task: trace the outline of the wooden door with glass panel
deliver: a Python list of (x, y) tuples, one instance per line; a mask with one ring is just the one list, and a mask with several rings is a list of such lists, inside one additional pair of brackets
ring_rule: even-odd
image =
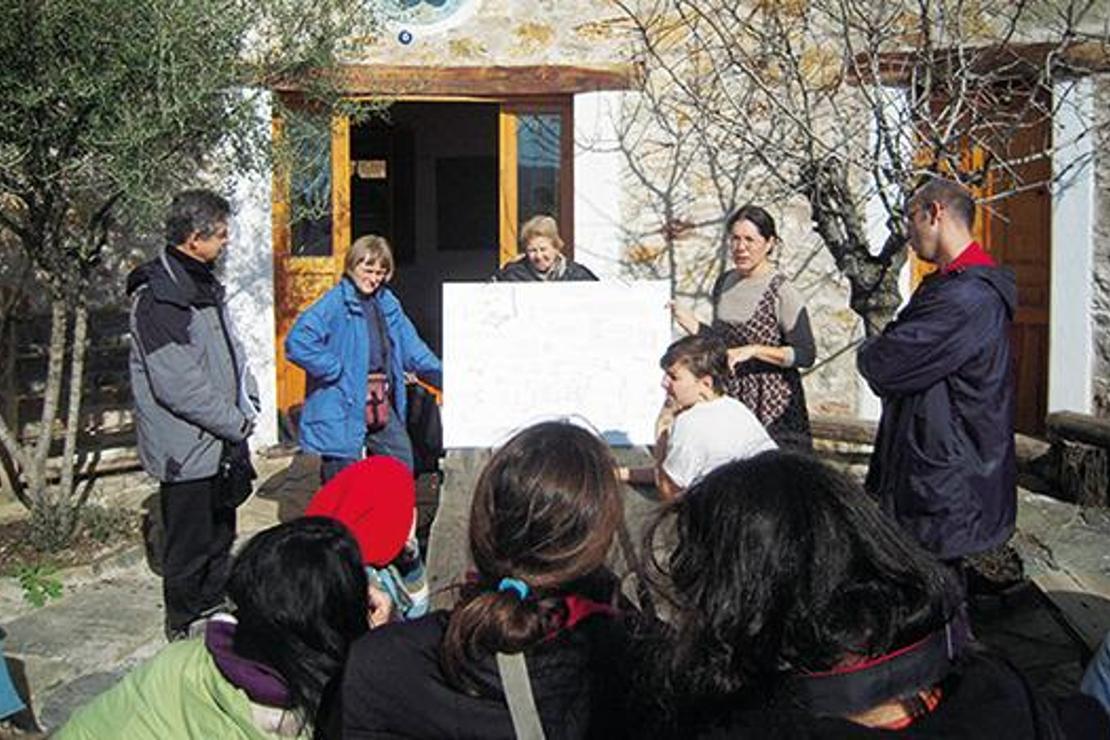
[(572, 98), (567, 96), (557, 99), (502, 103), (499, 119), (500, 176), (500, 264), (504, 264), (518, 256), (519, 226), (534, 215), (547, 214), (557, 219), (568, 259), (573, 257), (573, 121)]
[[(282, 435), (287, 439), (295, 437), (296, 417), (305, 395), (305, 373), (285, 358), (284, 341), (297, 317), (341, 278), (343, 261), (350, 239), (349, 122), (344, 116), (333, 120), (330, 136), (298, 137), (296, 144), (290, 146), (290, 157), (300, 158), (297, 165), (276, 170), (273, 188), (273, 245), (276, 336), (277, 402)], [(275, 125), (275, 136), (287, 135), (279, 120)]]

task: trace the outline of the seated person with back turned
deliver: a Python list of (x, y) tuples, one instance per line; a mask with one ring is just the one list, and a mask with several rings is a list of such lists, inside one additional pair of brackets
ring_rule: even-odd
[(657, 461), (654, 468), (618, 468), (618, 476), (621, 481), (637, 484), (655, 484), (664, 500), (674, 499), (698, 479), (720, 465), (733, 460), (747, 458), (778, 447), (752, 412), (741, 402), (725, 394), (725, 381), (729, 373), (725, 347), (716, 339), (706, 335), (694, 335), (679, 339), (670, 345), (659, 363), (665, 374), (662, 383), (667, 395), (667, 408), (674, 411), (673, 423), (659, 434), (655, 448)]
[[(339, 730), (338, 679), (345, 663), (349, 645), (372, 626), (380, 626), (390, 619), (391, 606), (384, 594), (368, 587), (358, 543), (343, 525), (322, 517), (305, 517), (271, 527), (253, 536), (234, 558), (227, 590), (234, 607), (231, 614), (217, 614), (206, 623), (203, 637), (174, 642), (74, 713), (54, 737), (66, 740), (147, 740), (154, 738), (209, 740), (217, 738), (337, 737)], [(388, 536), (399, 551), (407, 528), (403, 526)]]
[(656, 686), (635, 693), (654, 697), (670, 710), (657, 719), (650, 710), (630, 719), (653, 737), (830, 738), (1089, 738), (1110, 736), (1108, 718), (1096, 701), (1076, 694), (1050, 701), (1039, 697), (1018, 669), (974, 641), (961, 608), (962, 592), (953, 574), (910, 539), (849, 476), (807, 455), (775, 451), (727, 464), (708, 474), (662, 512), (646, 533), (647, 551), (674, 537), (666, 555), (648, 560), (656, 572), (648, 577), (673, 606), (668, 630), (641, 652), (656, 668), (648, 672)]
[(626, 627), (613, 605), (615, 582), (604, 564), (623, 519), (623, 503), (610, 452), (600, 437), (566, 422), (547, 422), (522, 430), (493, 455), (476, 483), (469, 521), (469, 547), (476, 573), (459, 589), (459, 601), (450, 612), (437, 611), (410, 622), (386, 625), (375, 637), (354, 645), (343, 676), (343, 738), (550, 738), (614, 737), (622, 734), (613, 723), (623, 699)]
[(535, 215), (523, 224), (520, 234), (520, 244), (524, 255), (508, 263), (490, 278), (495, 282), (576, 281), (597, 281), (598, 279), (588, 268), (565, 257), (563, 253), (564, 243), (559, 234), (558, 225), (553, 217), (545, 215)]

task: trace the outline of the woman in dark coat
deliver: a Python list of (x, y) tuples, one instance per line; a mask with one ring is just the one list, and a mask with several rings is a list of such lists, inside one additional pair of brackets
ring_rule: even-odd
[(713, 324), (703, 324), (687, 309), (671, 304), (676, 320), (688, 333), (713, 333), (727, 345), (733, 373), (728, 383), (728, 394), (750, 407), (779, 445), (808, 448), (812, 445), (809, 420), (799, 368), (811, 367), (815, 358), (815, 345), (804, 300), (787, 278), (776, 270), (769, 258), (778, 240), (774, 219), (761, 206), (745, 205), (729, 216), (726, 225), (734, 268), (723, 273), (712, 288)]
[(806, 454), (769, 452), (715, 469), (669, 506), (648, 533), (649, 544), (665, 533), (677, 543), (653, 563), (670, 605), (673, 630), (655, 656), (662, 697), (674, 708), (676, 737), (822, 738), (918, 737), (939, 738), (1004, 737), (1008, 739), (1107, 737), (1110, 725), (1100, 704), (1078, 694), (1054, 705), (1037, 698), (1018, 670), (974, 643), (954, 575), (906, 537), (854, 480)]
[[(548, 422), (521, 431), (492, 457), (476, 485), (470, 521), (470, 546), (477, 573), (461, 590), (461, 600), (451, 612), (436, 612), (409, 623), (388, 625), (354, 646), (346, 667), (343, 692), (344, 738), (398, 737), (421, 738), (467, 737), (506, 738), (521, 737), (514, 725), (531, 717), (550, 739), (610, 734), (601, 724), (617, 716), (616, 681), (610, 677), (625, 664), (619, 652), (624, 632), (608, 602), (611, 588), (604, 562), (623, 517), (622, 495), (612, 458), (603, 442), (587, 431), (564, 422)], [(534, 711), (523, 718), (507, 707), (503, 684), (517, 667), (534, 698)]]
[(529, 219), (521, 228), (520, 245), (524, 255), (508, 263), (491, 278), (495, 282), (565, 281), (594, 281), (599, 280), (588, 268), (564, 257), (563, 250), (565, 245), (559, 234), (557, 222), (551, 216), (537, 215)]

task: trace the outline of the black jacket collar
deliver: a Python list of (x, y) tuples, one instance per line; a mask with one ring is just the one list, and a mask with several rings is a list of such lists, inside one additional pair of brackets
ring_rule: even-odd
[(214, 274), (212, 266), (189, 257), (174, 247), (168, 245), (156, 258), (134, 269), (129, 275), (127, 281), (127, 294), (131, 294), (144, 285), (148, 286), (155, 300), (183, 307), (216, 305), (223, 301), (224, 290)]

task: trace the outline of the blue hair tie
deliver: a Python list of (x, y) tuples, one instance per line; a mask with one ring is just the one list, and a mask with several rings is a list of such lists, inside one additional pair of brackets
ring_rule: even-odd
[(528, 597), (530, 590), (529, 586), (523, 581), (512, 577), (506, 577), (501, 579), (498, 586), (498, 591), (503, 592), (512, 590), (516, 592), (522, 601)]

